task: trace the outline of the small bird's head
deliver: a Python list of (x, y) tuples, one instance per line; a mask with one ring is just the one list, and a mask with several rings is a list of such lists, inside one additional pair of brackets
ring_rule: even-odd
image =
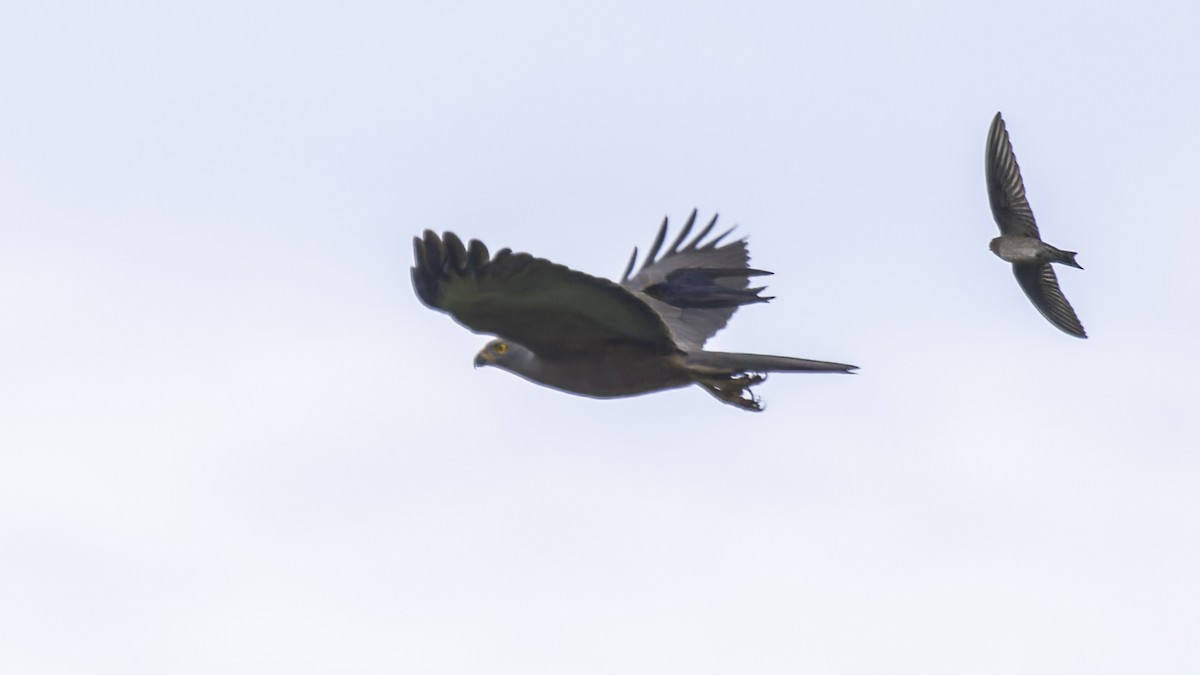
[(999, 256), (999, 248), (1002, 237), (996, 237), (990, 241), (989, 246), (990, 251)]

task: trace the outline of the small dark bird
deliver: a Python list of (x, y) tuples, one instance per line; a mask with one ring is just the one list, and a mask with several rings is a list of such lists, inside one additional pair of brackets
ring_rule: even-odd
[(1021, 174), (1000, 112), (995, 115), (989, 131), (985, 161), (986, 180), (991, 208), (1002, 235), (990, 241), (989, 249), (1003, 260), (1012, 263), (1014, 275), (1027, 296), (1043, 316), (1061, 330), (1075, 337), (1087, 338), (1085, 330), (1060, 288), (1051, 262), (1083, 269), (1075, 260), (1076, 252), (1061, 250), (1041, 240), (1036, 222), (1026, 196)]

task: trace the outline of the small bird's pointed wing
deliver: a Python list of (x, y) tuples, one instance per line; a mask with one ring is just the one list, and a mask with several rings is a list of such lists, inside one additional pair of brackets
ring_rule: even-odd
[[(633, 291), (660, 315), (679, 344), (687, 350), (699, 349), (707, 340), (724, 327), (739, 305), (769, 300), (757, 295), (761, 288), (748, 289), (750, 277), (770, 273), (749, 268), (749, 258), (746, 241), (741, 239), (721, 245), (721, 241), (731, 230), (705, 241), (717, 222), (716, 215), (689, 242), (688, 237), (695, 223), (697, 214), (694, 209), (687, 222), (661, 258), (657, 257), (667, 234), (667, 219), (664, 219), (649, 253), (641, 267), (634, 273), (637, 256), (636, 248), (621, 279), (621, 285)], [(670, 304), (673, 298), (679, 304)]]
[(1004, 121), (998, 111), (992, 123), (987, 140), (985, 171), (990, 203), (994, 218), (1002, 234), (1040, 238), (1035, 219), (1026, 197), (1020, 170), (1011, 145)]
[(1014, 275), (1025, 293), (1042, 315), (1062, 331), (1079, 338), (1087, 338), (1085, 330), (1073, 309), (1061, 291), (1055, 273), (1050, 263), (1038, 265), (1013, 265)]
[(416, 265), (412, 269), (412, 280), (418, 297), (429, 307), (449, 314), (459, 323), (476, 332), (493, 334), (525, 346), (543, 358), (602, 349), (608, 343), (639, 343), (666, 354), (678, 350), (664, 321), (641, 299), (619, 285), (528, 254), (501, 250), (493, 257), (477, 239), (465, 247), (457, 236), (447, 231), (440, 239), (433, 231), (425, 231), (423, 238), (414, 238)]

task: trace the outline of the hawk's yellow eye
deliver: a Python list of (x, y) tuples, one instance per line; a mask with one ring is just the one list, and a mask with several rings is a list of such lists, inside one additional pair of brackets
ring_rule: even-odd
[(499, 342), (494, 346), (494, 350), (496, 354), (501, 355), (505, 354), (508, 348), (507, 344), (503, 342)]

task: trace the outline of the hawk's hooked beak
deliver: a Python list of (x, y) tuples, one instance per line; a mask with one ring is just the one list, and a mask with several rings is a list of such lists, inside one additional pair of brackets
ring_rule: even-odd
[(475, 368), (483, 367), (492, 364), (492, 359), (489, 353), (485, 351), (481, 351), (476, 356), (473, 363)]

